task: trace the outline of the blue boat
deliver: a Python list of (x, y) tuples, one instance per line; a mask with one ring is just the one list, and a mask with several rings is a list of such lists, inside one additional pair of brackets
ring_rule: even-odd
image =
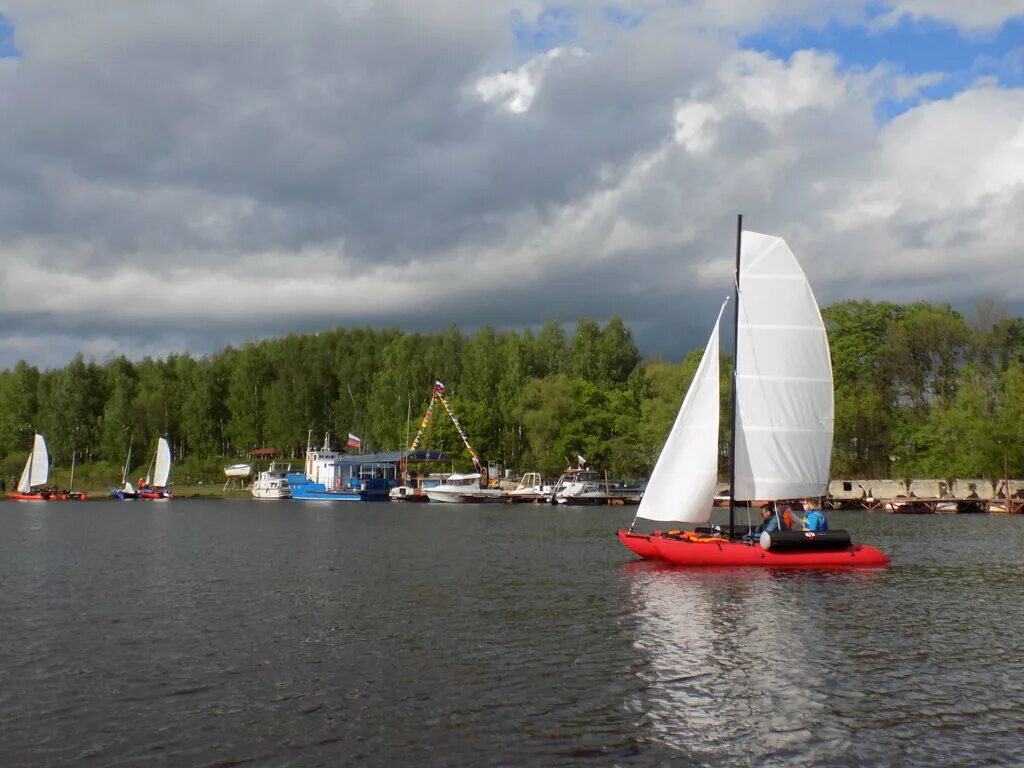
[(332, 450), (328, 434), (321, 449), (307, 447), (304, 472), (290, 473), (286, 476), (293, 499), (311, 501), (389, 501), (389, 491), (397, 484), (398, 468), (403, 456), (401, 452), (381, 454), (347, 454)]
[(390, 488), (394, 486), (394, 477), (390, 480), (380, 477), (366, 479), (352, 478), (345, 484), (329, 487), (324, 483), (311, 481), (305, 473), (289, 473), (286, 477), (293, 499), (309, 501), (388, 501)]

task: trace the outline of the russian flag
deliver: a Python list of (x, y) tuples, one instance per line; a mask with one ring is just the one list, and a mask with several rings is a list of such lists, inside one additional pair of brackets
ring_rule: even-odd
[(360, 448), (361, 446), (361, 438), (349, 433), (346, 445), (349, 447)]
[(437, 380), (435, 382), (435, 390), (442, 394), (445, 394), (445, 386), (441, 381)]

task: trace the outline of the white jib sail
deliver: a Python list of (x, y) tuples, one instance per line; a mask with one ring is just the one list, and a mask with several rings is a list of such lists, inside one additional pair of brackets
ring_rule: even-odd
[(33, 461), (33, 456), (30, 454), (26, 461), (17, 486), (17, 491), (23, 494), (31, 492), (31, 469)]
[(647, 485), (637, 512), (637, 517), (660, 521), (675, 521), (694, 524), (709, 521), (717, 480), (719, 432), (719, 326), (724, 308), (723, 304), (698, 368)]
[(161, 488), (167, 485), (171, 464), (171, 455), (168, 443), (165, 438), (159, 438), (156, 456), (154, 475), (152, 484), (154, 487)]
[(32, 450), (27, 460), (19, 481), (17, 489), (20, 493), (29, 493), (33, 486), (45, 485), (48, 479), (49, 459), (45, 441), (42, 435), (36, 434), (34, 438)]
[(744, 231), (742, 235), (738, 333), (737, 340), (737, 386), (736, 485), (736, 500), (805, 498), (826, 494), (833, 437), (833, 384), (828, 342), (822, 318), (809, 284), (792, 251), (782, 238)]

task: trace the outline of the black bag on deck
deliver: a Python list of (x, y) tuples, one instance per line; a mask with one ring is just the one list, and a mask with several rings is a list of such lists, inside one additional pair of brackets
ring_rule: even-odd
[(819, 532), (801, 531), (776, 531), (762, 533), (760, 541), (762, 548), (774, 552), (821, 551), (842, 550), (851, 546), (852, 542), (849, 532), (842, 530), (836, 530)]

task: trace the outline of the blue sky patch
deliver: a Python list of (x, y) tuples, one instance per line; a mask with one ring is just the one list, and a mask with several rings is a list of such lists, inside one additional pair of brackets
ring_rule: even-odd
[(14, 41), (14, 30), (13, 26), (7, 18), (2, 14), (0, 14), (0, 58), (20, 57), (20, 53), (15, 46)]
[(552, 48), (572, 43), (577, 37), (577, 18), (568, 8), (554, 7), (538, 13), (536, 21), (532, 23), (523, 18), (522, 14), (517, 11), (513, 13), (512, 22), (513, 33), (520, 48), (532, 51), (546, 51)]
[(614, 24), (629, 29), (634, 29), (642, 23), (643, 17), (641, 13), (628, 11), (620, 6), (604, 6), (604, 14), (607, 19)]
[[(862, 25), (852, 26), (834, 20), (820, 28), (785, 26), (769, 28), (742, 39), (743, 48), (767, 52), (780, 58), (787, 58), (795, 51), (809, 49), (835, 53), (843, 70), (867, 70), (884, 63), (907, 76), (937, 72), (945, 75), (943, 81), (921, 90), (924, 99), (948, 98), (965, 89), (978, 78), (989, 77), (1003, 87), (1024, 87), (1024, 17), (1009, 21), (998, 30), (986, 36), (964, 36), (955, 26), (931, 20), (913, 20), (905, 16), (896, 25), (874, 29)], [(880, 106), (883, 118), (890, 118), (920, 103), (920, 97), (901, 101), (885, 101)]]

